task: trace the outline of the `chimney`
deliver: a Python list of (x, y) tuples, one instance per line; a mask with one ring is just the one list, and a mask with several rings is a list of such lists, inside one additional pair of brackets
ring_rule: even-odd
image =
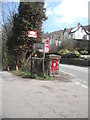
[(78, 23), (78, 29), (80, 27), (80, 23)]

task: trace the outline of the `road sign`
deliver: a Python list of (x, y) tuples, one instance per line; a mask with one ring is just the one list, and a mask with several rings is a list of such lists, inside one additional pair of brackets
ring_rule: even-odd
[(39, 49), (39, 52), (43, 52), (44, 50), (43, 49)]
[(28, 31), (28, 37), (32, 37), (37, 38), (37, 31)]
[(49, 51), (49, 44), (45, 44), (45, 53), (48, 53)]
[(45, 43), (49, 43), (49, 38), (45, 39), (43, 39), (42, 42)]

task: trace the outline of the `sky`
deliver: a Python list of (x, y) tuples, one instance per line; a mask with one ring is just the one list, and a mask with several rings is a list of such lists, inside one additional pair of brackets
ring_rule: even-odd
[[(81, 25), (88, 25), (88, 14), (90, 14), (88, 13), (89, 10), (88, 10), (88, 3), (90, 0), (45, 0), (45, 6), (44, 7), (46, 8), (46, 15), (49, 18), (43, 24), (42, 26), (42, 29), (44, 31), (44, 33), (47, 33), (47, 32), (50, 33), (50, 32), (58, 31), (58, 30), (63, 30), (64, 28), (72, 28), (74, 27), (77, 26), (78, 23), (81, 23)], [(7, 3), (5, 4), (6, 12), (7, 13)], [(16, 2), (20, 0), (13, 0), (15, 2), (16, 1)], [(11, 2), (12, 0), (11, 1), (10, 0), (7, 0)], [(5, 16), (6, 14), (4, 14)], [(11, 5), (8, 5), (11, 6)], [(13, 4), (13, 5), (15, 5)], [(5, 1), (5, 0), (4, 0)], [(39, 1), (40, 1), (40, 0)], [(90, 5), (90, 4), (89, 4)], [(10, 7), (9, 8), (10, 8)]]
[(55, 2), (54, 0), (49, 0), (45, 2), (46, 14), (48, 18), (43, 24), (42, 30), (43, 28), (44, 33), (49, 32), (49, 33), (55, 31), (63, 29), (62, 30), (65, 28), (71, 28), (77, 26), (78, 23), (81, 23), (83, 25), (88, 25), (88, 3), (90, 0), (59, 0)]
[(12, 15), (12, 11), (14, 11), (16, 13), (18, 11), (18, 7), (19, 3), (17, 2), (2, 2), (2, 17), (6, 20), (11, 17), (9, 16)]

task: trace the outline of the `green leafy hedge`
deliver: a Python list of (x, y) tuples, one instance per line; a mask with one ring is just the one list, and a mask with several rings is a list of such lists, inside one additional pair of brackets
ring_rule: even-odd
[(87, 53), (89, 52), (85, 50), (81, 50), (80, 53), (80, 54), (85, 55), (89, 54)]
[(59, 54), (62, 56), (69, 53), (70, 51), (67, 49), (61, 49), (63, 50), (59, 50), (58, 53)]
[(77, 50), (71, 51), (70, 51), (67, 49), (63, 49), (59, 51), (58, 50), (58, 54), (60, 54), (62, 58), (80, 58), (81, 56), (81, 55)]

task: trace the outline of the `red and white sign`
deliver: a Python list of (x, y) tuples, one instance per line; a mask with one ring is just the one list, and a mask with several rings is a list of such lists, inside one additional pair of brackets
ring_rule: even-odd
[(49, 45), (47, 44), (45, 44), (45, 53), (48, 53), (49, 51)]
[(37, 38), (37, 31), (28, 31), (28, 37), (32, 37)]
[(44, 38), (42, 42), (44, 43), (48, 43), (49, 42), (49, 38), (45, 39)]
[(39, 49), (39, 52), (43, 52), (43, 49)]

